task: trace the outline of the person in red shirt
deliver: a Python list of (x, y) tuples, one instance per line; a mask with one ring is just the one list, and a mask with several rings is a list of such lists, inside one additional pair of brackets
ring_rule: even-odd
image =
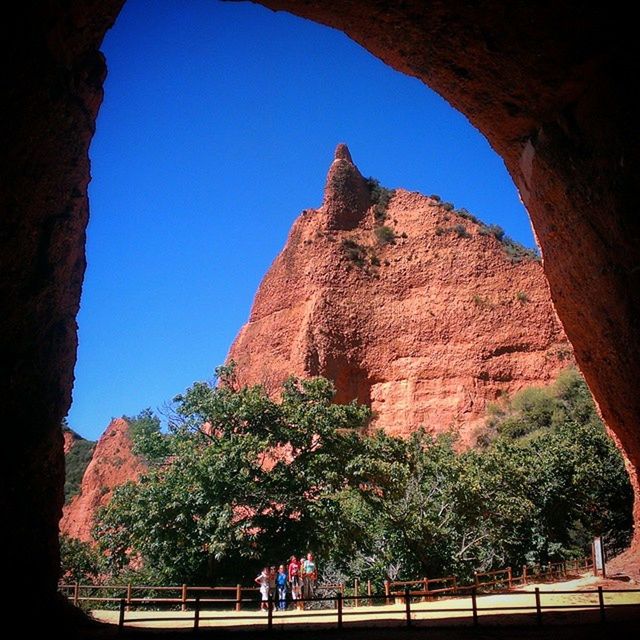
[[(290, 586), (292, 596), (292, 600), (296, 601), (301, 598), (301, 591), (302, 585), (300, 573), (300, 564), (294, 554), (292, 555), (288, 565), (288, 579)], [(295, 604), (296, 608), (299, 608), (297, 601)]]

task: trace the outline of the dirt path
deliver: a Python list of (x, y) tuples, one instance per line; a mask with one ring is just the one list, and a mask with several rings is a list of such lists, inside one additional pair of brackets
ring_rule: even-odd
[[(598, 593), (580, 593), (601, 586), (605, 589), (615, 589), (620, 591), (604, 594), (604, 605), (637, 605), (608, 611), (609, 618), (624, 613), (640, 618), (640, 592), (627, 591), (639, 585), (623, 584), (599, 579), (592, 576), (585, 577), (560, 583), (532, 584), (507, 594), (479, 595), (477, 599), (479, 621), (494, 624), (532, 623), (536, 620), (535, 588), (539, 587), (544, 619), (555, 622), (570, 610), (583, 621), (599, 620)], [(472, 622), (472, 603), (470, 597), (451, 597), (428, 602), (411, 602), (411, 621), (419, 624), (423, 622), (463, 624)], [(343, 621), (345, 626), (400, 626), (406, 623), (405, 603), (344, 608)], [(200, 627), (265, 629), (267, 625), (267, 613), (258, 611), (213, 611), (202, 609), (200, 616)], [(126, 627), (165, 628), (193, 628), (194, 611), (132, 611), (126, 613)], [(337, 622), (337, 610), (322, 610), (273, 612), (273, 629), (316, 626), (336, 627)], [(97, 610), (92, 613), (97, 620), (114, 624), (118, 622), (118, 611)], [(570, 604), (580, 609), (565, 609)]]

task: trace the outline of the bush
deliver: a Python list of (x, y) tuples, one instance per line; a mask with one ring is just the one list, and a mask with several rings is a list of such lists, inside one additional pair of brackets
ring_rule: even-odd
[(395, 234), (392, 228), (385, 226), (379, 226), (374, 231), (375, 235), (379, 243), (383, 245), (390, 244), (395, 244)]
[(370, 261), (371, 265), (376, 266), (380, 266), (381, 263), (379, 258), (377, 256), (373, 255), (372, 257), (371, 255)]
[(471, 236), (467, 231), (464, 225), (460, 224), (456, 224), (453, 228), (458, 237), (463, 238), (470, 238)]
[(395, 194), (395, 190), (389, 189), (381, 186), (379, 181), (372, 177), (368, 177), (366, 181), (369, 192), (370, 201), (374, 208), (374, 218), (377, 223), (382, 224), (386, 218), (389, 203)]
[(447, 211), (453, 211), (455, 208), (453, 204), (449, 202), (446, 202), (442, 203), (442, 208)]
[(350, 239), (344, 239), (341, 246), (347, 257), (350, 260), (360, 267), (364, 266), (366, 260), (367, 254), (365, 247)]
[(102, 558), (98, 551), (90, 544), (74, 538), (64, 535), (60, 535), (60, 545), (61, 579), (66, 582), (71, 582), (94, 583), (100, 573), (102, 562)]
[(459, 216), (469, 220), (479, 225), (480, 221), (466, 209), (462, 208), (460, 209), (455, 210), (455, 213)]
[(524, 303), (530, 302), (529, 301), (529, 299), (526, 293), (522, 291), (518, 291), (516, 294), (516, 298), (519, 302)]
[(435, 234), (436, 236), (440, 236), (445, 235), (446, 231), (443, 227), (439, 226), (437, 226), (435, 230)]

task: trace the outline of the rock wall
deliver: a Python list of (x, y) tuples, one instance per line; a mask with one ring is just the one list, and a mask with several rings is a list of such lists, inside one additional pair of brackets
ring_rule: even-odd
[[(228, 354), (238, 365), (238, 381), (245, 384), (264, 383), (273, 392), (288, 375), (325, 375), (336, 382), (338, 401), (357, 400), (369, 404), (378, 416), (373, 425), (403, 436), (423, 425), (434, 433), (452, 429), (459, 433), (463, 444), (473, 444), (476, 429), (482, 425), (486, 404), (526, 386), (549, 384), (573, 359), (571, 348), (556, 317), (540, 262), (528, 257), (511, 257), (506, 246), (485, 226), (447, 209), (451, 206), (416, 193), (397, 189), (388, 206), (385, 221), (377, 220), (367, 186), (345, 146), (339, 145), (327, 177), (323, 207), (305, 211), (295, 222), (283, 250), (275, 260), (257, 292), (248, 323), (241, 330)], [(386, 238), (380, 228), (388, 227)]]

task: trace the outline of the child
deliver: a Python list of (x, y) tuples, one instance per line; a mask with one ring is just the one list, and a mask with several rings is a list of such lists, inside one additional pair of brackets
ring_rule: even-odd
[(287, 578), (284, 565), (280, 565), (278, 573), (276, 577), (276, 583), (278, 594), (278, 609), (282, 611), (286, 609)]
[(269, 567), (264, 567), (260, 575), (255, 578), (255, 582), (259, 585), (259, 588), (261, 596), (261, 610), (266, 611), (268, 610), (269, 590)]

